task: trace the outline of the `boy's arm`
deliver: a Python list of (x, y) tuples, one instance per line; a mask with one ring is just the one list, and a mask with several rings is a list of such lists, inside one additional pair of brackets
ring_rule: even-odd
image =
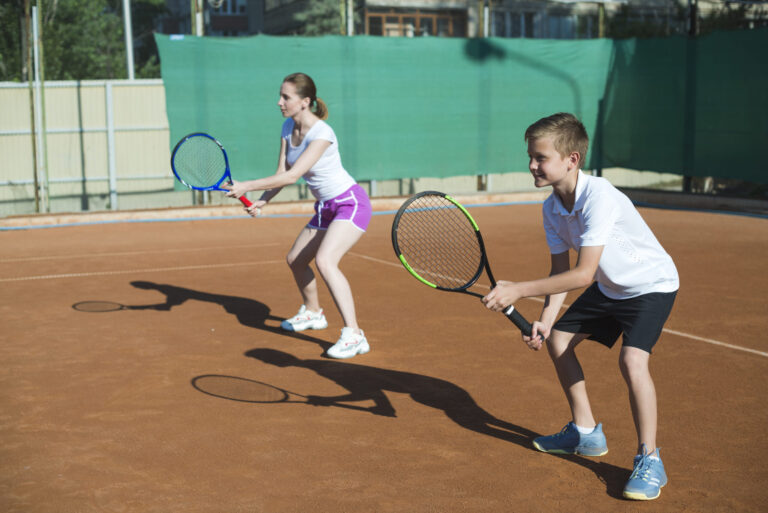
[[(517, 282), (499, 281), (494, 289), (482, 299), (488, 309), (495, 311), (502, 311), (522, 298), (529, 297), (563, 295), (559, 300), (558, 311), (566, 292), (587, 286), (593, 281), (604, 246), (582, 246), (579, 251), (577, 262), (574, 268), (570, 269), (562, 263), (568, 256), (566, 252), (553, 256), (553, 263), (566, 270), (560, 273), (552, 274), (546, 278), (531, 281)], [(559, 298), (550, 298), (550, 308), (554, 311), (554, 301)]]
[[(547, 335), (549, 330), (554, 323), (558, 315), (567, 294), (567, 291), (558, 293), (547, 295), (545, 299), (545, 303), (540, 317), (539, 322), (545, 325)], [(551, 255), (551, 269), (550, 276), (561, 274), (570, 270), (569, 252), (565, 252)]]

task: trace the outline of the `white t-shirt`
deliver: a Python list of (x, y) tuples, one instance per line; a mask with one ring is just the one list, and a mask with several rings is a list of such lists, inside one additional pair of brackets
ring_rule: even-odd
[(625, 299), (653, 292), (673, 292), (679, 288), (679, 277), (673, 261), (660, 244), (627, 196), (617, 189), (607, 179), (586, 175), (579, 169), (578, 173), (575, 202), (572, 212), (568, 212), (554, 191), (543, 203), (543, 216), (547, 242), (552, 254), (559, 254), (571, 249), (578, 251), (583, 246), (604, 246), (595, 277), (601, 292), (612, 299)]
[(292, 118), (288, 118), (283, 124), (281, 137), (286, 140), (287, 151), (286, 158), (287, 167), (291, 167), (312, 141), (317, 140), (325, 140), (331, 143), (318, 160), (303, 177), (314, 197), (320, 201), (326, 201), (336, 197), (357, 183), (353, 177), (343, 168), (339, 151), (337, 138), (332, 128), (324, 120), (319, 120), (312, 126), (298, 146), (293, 146), (291, 140), (291, 133), (294, 127), (294, 122)]

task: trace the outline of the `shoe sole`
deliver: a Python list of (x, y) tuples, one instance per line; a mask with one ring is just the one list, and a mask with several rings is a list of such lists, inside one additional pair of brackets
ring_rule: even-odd
[(337, 356), (333, 355), (329, 352), (327, 352), (327, 355), (333, 358), (338, 359), (346, 359), (351, 358), (357, 355), (361, 355), (366, 354), (370, 351), (370, 346), (366, 344), (365, 346), (361, 346), (358, 350), (351, 354), (347, 355), (343, 355)]
[(654, 496), (648, 496), (639, 492), (623, 492), (623, 497), (628, 499), (646, 501), (653, 500), (657, 499), (660, 495), (661, 489), (663, 485), (659, 488), (659, 492)]
[(304, 331), (310, 329), (316, 329), (314, 330), (324, 329), (328, 327), (327, 321), (326, 323), (319, 324), (301, 325), (302, 327), (298, 328), (295, 326), (288, 324), (289, 327), (286, 327), (282, 322), (280, 326), (284, 331), (295, 332), (299, 332)]
[(576, 448), (572, 450), (560, 449), (545, 449), (534, 440), (533, 444), (536, 449), (542, 452), (553, 454), (560, 454), (571, 455), (575, 454), (580, 455), (594, 457), (602, 456), (608, 453), (608, 449), (600, 449), (593, 451), (588, 451), (580, 450)]

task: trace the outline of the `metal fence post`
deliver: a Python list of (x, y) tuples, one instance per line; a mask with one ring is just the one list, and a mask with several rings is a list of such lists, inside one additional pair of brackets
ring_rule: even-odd
[(117, 183), (115, 149), (115, 132), (113, 107), (112, 86), (112, 81), (106, 81), (105, 86), (106, 112), (107, 138), (108, 166), (109, 185), (110, 197), (110, 206), (111, 210), (118, 210)]

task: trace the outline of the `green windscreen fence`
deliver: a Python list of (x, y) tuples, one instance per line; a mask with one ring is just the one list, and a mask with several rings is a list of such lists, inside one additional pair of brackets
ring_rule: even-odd
[(568, 40), (346, 37), (292, 37), (204, 38), (157, 35), (172, 142), (193, 131), (206, 131), (221, 140), (229, 155), (236, 180), (272, 175), (276, 167), (282, 118), (277, 106), (279, 86), (286, 75), (299, 71), (309, 74), (316, 82), (318, 94), (329, 106), (329, 122), (338, 135), (344, 166), (360, 181), (527, 171), (527, 158), (523, 135), (528, 125), (543, 116), (562, 111), (574, 112), (584, 123), (592, 139), (587, 168), (622, 167), (699, 176), (714, 176), (768, 183), (768, 173), (756, 154), (768, 140), (768, 71), (761, 51), (768, 46), (768, 30), (720, 33), (692, 40), (682, 37), (640, 40)]

